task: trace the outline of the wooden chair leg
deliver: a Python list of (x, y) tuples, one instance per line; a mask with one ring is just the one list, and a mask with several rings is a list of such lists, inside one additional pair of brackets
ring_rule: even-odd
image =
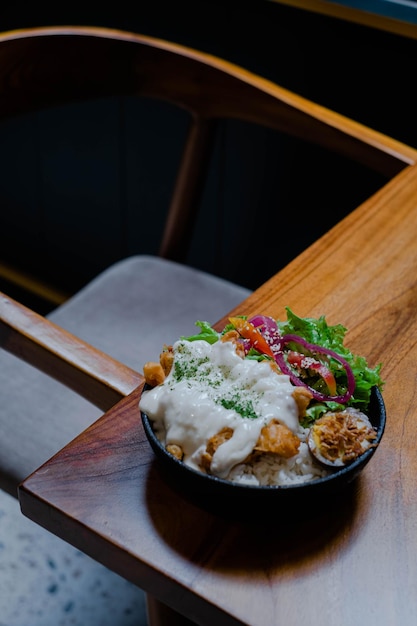
[(147, 613), (149, 626), (195, 626), (195, 623), (183, 616), (148, 594), (146, 594)]

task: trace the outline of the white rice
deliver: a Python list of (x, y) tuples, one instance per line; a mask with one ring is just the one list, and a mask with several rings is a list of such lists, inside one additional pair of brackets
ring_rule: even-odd
[[(308, 430), (300, 428), (298, 435), (301, 441), (298, 453), (294, 456), (288, 459), (269, 453), (264, 453), (260, 455), (253, 461), (246, 463), (241, 463), (233, 467), (225, 480), (245, 485), (260, 486), (276, 486), (300, 484), (312, 481), (326, 476), (329, 472), (323, 467), (313, 458), (306, 442)], [(164, 438), (160, 432), (155, 433), (165, 447)], [(203, 469), (200, 470), (205, 473)]]
[(254, 461), (250, 463), (236, 465), (229, 474), (227, 479), (233, 482), (247, 485), (260, 486), (275, 486), (305, 483), (326, 476), (329, 472), (319, 465), (313, 458), (307, 446), (306, 439), (308, 433), (308, 429), (304, 429), (299, 439), (302, 439), (298, 454), (288, 459), (283, 458), (272, 454), (262, 454)]

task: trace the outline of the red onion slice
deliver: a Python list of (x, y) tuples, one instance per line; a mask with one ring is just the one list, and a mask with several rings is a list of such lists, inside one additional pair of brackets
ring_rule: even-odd
[[(323, 401), (332, 401), (344, 404), (352, 397), (355, 387), (355, 380), (353, 372), (348, 362), (338, 354), (332, 350), (318, 345), (309, 343), (301, 337), (296, 335), (288, 334), (281, 338), (280, 345), (280, 350), (276, 355), (275, 359), (281, 371), (289, 376), (294, 385), (303, 386), (309, 389), (316, 400)], [(330, 396), (322, 393), (315, 390), (301, 380), (285, 360), (283, 352), (283, 348), (290, 342), (294, 342), (302, 346), (311, 352), (317, 354), (324, 354), (330, 356), (341, 364), (346, 371), (347, 381), (347, 390), (344, 395)]]
[(271, 347), (274, 354), (280, 349), (280, 343), (282, 338), (276, 320), (271, 317), (263, 315), (257, 315), (247, 320), (260, 331), (267, 342)]

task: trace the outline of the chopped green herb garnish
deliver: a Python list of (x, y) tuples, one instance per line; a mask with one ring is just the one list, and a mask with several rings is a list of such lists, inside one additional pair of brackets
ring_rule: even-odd
[[(204, 357), (199, 359), (192, 359), (187, 362), (183, 360), (179, 361), (175, 361), (174, 366), (174, 371), (175, 379), (178, 381), (185, 379), (191, 379), (196, 377), (199, 370), (201, 366), (210, 362), (208, 357)], [(201, 371), (199, 375), (202, 375)]]
[(252, 401), (250, 400), (245, 401), (236, 394), (236, 395), (230, 398), (221, 398), (219, 401), (223, 408), (230, 410), (233, 410), (245, 418), (254, 419), (259, 418), (254, 409)]

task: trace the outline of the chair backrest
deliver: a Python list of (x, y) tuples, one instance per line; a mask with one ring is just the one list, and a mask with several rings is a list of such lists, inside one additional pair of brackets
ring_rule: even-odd
[(137, 34), (93, 27), (48, 27), (9, 32), (0, 35), (0, 119), (71, 102), (76, 102), (111, 96), (147, 96), (171, 102), (190, 113), (190, 125), (159, 250), (161, 256), (184, 262), (192, 233), (215, 136), (216, 122), (224, 117), (255, 123), (311, 142), (349, 157), (390, 177), (415, 159), (412, 149), (281, 88), (275, 84), (221, 59), (176, 44)]
[[(180, 261), (184, 260), (191, 237), (218, 121), (227, 118), (251, 122), (303, 139), (362, 163), (389, 178), (417, 159), (414, 149), (288, 91), (269, 81), (219, 58), (169, 42), (142, 35), (97, 27), (48, 27), (0, 33), (0, 120), (26, 113), (69, 103), (114, 96), (145, 96), (165, 100), (178, 106), (190, 113), (190, 125), (184, 148), (159, 250), (160, 256)], [(57, 359), (67, 359), (72, 338), (62, 335), (46, 321), (20, 307), (7, 296), (0, 300), (0, 345), (35, 364), (38, 356), (44, 363), (50, 353), (55, 365)], [(69, 365), (91, 377), (95, 376), (99, 362), (104, 363), (104, 380), (106, 376), (105, 356), (99, 354), (97, 358), (82, 364), (77, 356)], [(120, 390), (122, 396), (125, 375), (122, 371)], [(81, 350), (74, 349), (72, 353), (79, 355)]]

